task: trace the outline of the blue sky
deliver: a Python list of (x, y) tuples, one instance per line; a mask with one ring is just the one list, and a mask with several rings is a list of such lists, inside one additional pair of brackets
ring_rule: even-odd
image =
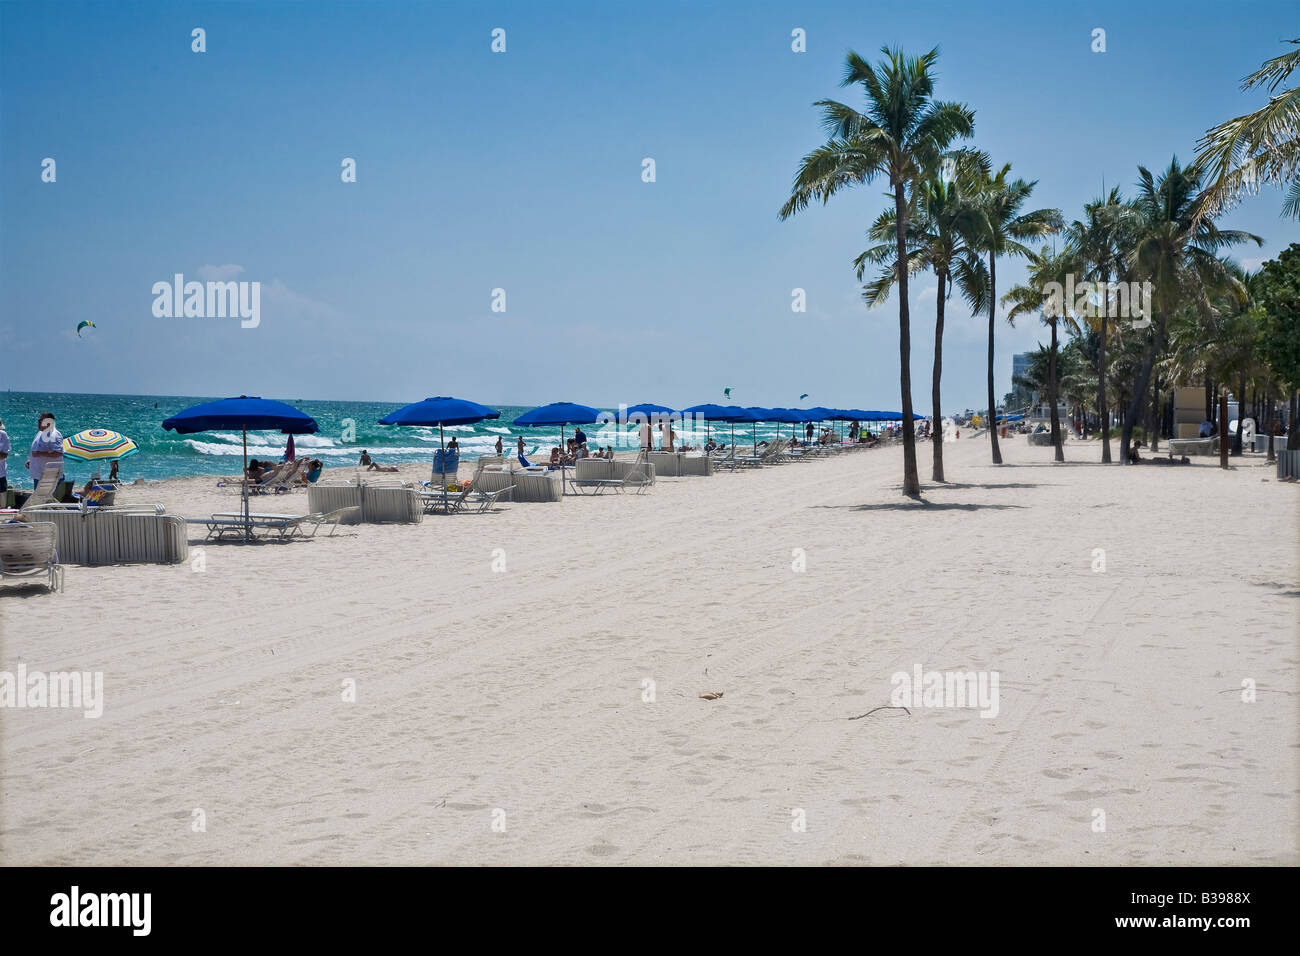
[[(837, 85), (848, 48), (872, 57), (886, 43), (917, 53), (940, 45), (938, 94), (976, 110), (975, 144), (1038, 185), (1033, 204), (1061, 208), (1069, 220), (1107, 183), (1132, 188), (1137, 168), (1190, 159), (1204, 129), (1263, 102), (1238, 82), (1298, 32), (1297, 2), (997, 3), (516, 3), (0, 4), (0, 387), (22, 390), (265, 396), (406, 401), (441, 393), (506, 404), (720, 401), (723, 385), (743, 404), (851, 406), (898, 406), (897, 303), (867, 311), (850, 265), (885, 198), (883, 185), (865, 186), (783, 223), (776, 216), (800, 157), (823, 139), (812, 101), (832, 95), (858, 105), (858, 92)], [(236, 319), (156, 319), (151, 287), (181, 272), (190, 281), (221, 275), (262, 283), (261, 325), (244, 330)], [(983, 406), (985, 323), (952, 300), (945, 339), (945, 409)], [(1300, 224), (1279, 219), (1280, 193), (1268, 188), (1222, 220), (1265, 236), (1266, 247), (1239, 253), (1250, 267), (1300, 239)], [(935, 282), (923, 275), (912, 291), (914, 401), (928, 409)], [(1041, 339), (1041, 327), (998, 328), (998, 397), (1009, 388), (1011, 356)], [(1024, 276), (1018, 264), (999, 263), (1000, 292)], [(357, 160), (357, 183), (340, 182), (343, 157)], [(807, 313), (791, 312), (791, 289), (806, 289)], [(192, 28), (205, 29), (207, 53), (191, 52)], [(791, 52), (792, 29), (806, 30), (807, 53)], [(41, 182), (43, 158), (56, 159), (57, 182)], [(506, 53), (491, 52), (492, 29), (506, 30)], [(1106, 53), (1090, 51), (1095, 27), (1106, 30)], [(642, 182), (642, 158), (655, 159), (656, 182)], [(506, 312), (491, 311), (495, 288), (506, 290)], [(79, 339), (73, 330), (83, 318), (97, 323)]]

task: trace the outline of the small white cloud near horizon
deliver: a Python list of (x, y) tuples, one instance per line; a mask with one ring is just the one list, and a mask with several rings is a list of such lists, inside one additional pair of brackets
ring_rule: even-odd
[(205, 264), (198, 269), (198, 273), (201, 278), (208, 281), (228, 281), (233, 279), (238, 275), (246, 271), (242, 266), (235, 264), (228, 264), (218, 265)]
[(1244, 258), (1240, 260), (1240, 266), (1245, 270), (1252, 272), (1258, 271), (1266, 260), (1262, 258)]
[(928, 287), (924, 289), (918, 294), (917, 299), (918, 303), (923, 302), (937, 302), (937, 286), (933, 287)]

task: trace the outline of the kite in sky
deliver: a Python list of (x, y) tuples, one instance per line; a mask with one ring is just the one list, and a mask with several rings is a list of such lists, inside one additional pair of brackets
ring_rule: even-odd
[(723, 390), (725, 397), (729, 398), (731, 397), (732, 387), (725, 387)]
[(87, 320), (79, 323), (76, 330), (79, 338), (81, 335), (81, 329), (88, 327), (95, 328), (95, 324), (92, 322)]

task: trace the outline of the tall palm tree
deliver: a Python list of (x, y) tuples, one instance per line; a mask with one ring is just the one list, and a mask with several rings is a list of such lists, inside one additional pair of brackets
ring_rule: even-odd
[(1174, 156), (1169, 167), (1156, 177), (1144, 167), (1139, 167), (1138, 192), (1134, 201), (1137, 218), (1135, 243), (1129, 255), (1129, 265), (1137, 277), (1152, 284), (1150, 327), (1145, 349), (1137, 369), (1122, 430), (1121, 461), (1127, 463), (1133, 428), (1145, 399), (1154, 362), (1166, 345), (1169, 321), (1182, 309), (1193, 310), (1203, 323), (1209, 324), (1214, 316), (1211, 298), (1225, 288), (1241, 289), (1241, 281), (1234, 276), (1228, 262), (1218, 257), (1220, 250), (1252, 240), (1262, 246), (1261, 237), (1239, 230), (1220, 230), (1203, 210), (1206, 199), (1201, 190), (1201, 174), (1195, 166), (1182, 167)]
[(900, 377), (904, 446), (904, 495), (920, 495), (911, 394), (907, 251), (909, 193), (936, 170), (944, 151), (954, 140), (972, 135), (974, 113), (963, 105), (933, 100), (933, 69), (938, 56), (937, 47), (917, 59), (906, 57), (901, 50), (883, 47), (883, 59), (874, 67), (852, 50), (847, 56), (842, 86), (861, 84), (866, 98), (865, 113), (833, 100), (819, 100), (828, 141), (804, 157), (796, 174), (791, 194), (778, 215), (784, 220), (818, 199), (824, 204), (844, 188), (871, 182), (881, 175), (887, 178), (894, 200), (896, 261), (898, 270)]
[[(1045, 246), (1039, 252), (1030, 254), (1029, 284), (1014, 286), (1003, 298), (1003, 304), (1011, 306), (1006, 318), (1012, 325), (1018, 316), (1037, 313), (1050, 329), (1049, 361), (1047, 379), (1048, 398), (1050, 405), (1051, 437), (1056, 461), (1064, 461), (1062, 438), (1058, 407), (1059, 386), (1058, 363), (1058, 323), (1069, 316), (1072, 305), (1064, 301), (1059, 290), (1065, 287), (1067, 275), (1076, 271), (1076, 260), (1070, 252), (1057, 253)], [(1056, 284), (1058, 291), (1054, 297), (1049, 291), (1049, 284)]]
[(1048, 235), (1059, 230), (1062, 225), (1061, 213), (1055, 209), (1040, 209), (1025, 213), (1020, 212), (1037, 183), (1009, 179), (1011, 166), (1008, 162), (999, 170), (996, 176), (985, 175), (979, 184), (977, 200), (983, 219), (980, 243), (982, 251), (988, 255), (989, 295), (987, 302), (989, 315), (987, 366), (987, 386), (992, 460), (994, 464), (1002, 464), (998, 442), (994, 385), (996, 299), (996, 259), (1002, 256), (1028, 257), (1031, 253), (1019, 240)]
[[(1128, 234), (1132, 222), (1131, 209), (1123, 200), (1119, 188), (1114, 186), (1108, 194), (1085, 205), (1083, 221), (1075, 219), (1066, 229), (1067, 245), (1072, 248), (1082, 267), (1082, 281), (1107, 283), (1124, 280), (1126, 271), (1125, 255), (1130, 247)], [(1099, 339), (1097, 405), (1102, 441), (1102, 463), (1111, 463), (1109, 413), (1106, 394), (1107, 349), (1110, 333), (1108, 325), (1109, 309), (1103, 308), (1099, 317)]]
[[(956, 175), (949, 180), (935, 176), (920, 185), (915, 192), (907, 239), (910, 274), (929, 267), (935, 274), (937, 283), (935, 341), (932, 380), (932, 481), (945, 482), (943, 463), (943, 423), (941, 397), (942, 353), (946, 301), (955, 285), (976, 314), (983, 308), (988, 284), (977, 243), (981, 221), (979, 211), (963, 192), (962, 186), (987, 167), (987, 157), (983, 153), (967, 152), (953, 158)], [(878, 243), (865, 251), (855, 260), (858, 280), (863, 280), (868, 264), (890, 263), (875, 281), (864, 288), (863, 298), (873, 307), (883, 303), (896, 282), (897, 270), (894, 250), (888, 241), (896, 232), (895, 214), (887, 211), (880, 216), (867, 235)]]
[(1269, 103), (1259, 109), (1211, 128), (1198, 144), (1197, 166), (1208, 179), (1206, 198), (1201, 214), (1213, 217), (1236, 203), (1243, 194), (1256, 192), (1259, 183), (1271, 183), (1287, 186), (1282, 214), (1300, 219), (1300, 88), (1278, 89), (1300, 65), (1300, 38), (1287, 41), (1297, 48), (1265, 61), (1260, 68), (1242, 81), (1242, 90), (1265, 87), (1270, 95)]

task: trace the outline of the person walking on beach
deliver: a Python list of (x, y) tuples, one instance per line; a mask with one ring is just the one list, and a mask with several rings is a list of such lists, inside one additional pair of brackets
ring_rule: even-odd
[(0, 495), (5, 495), (7, 492), (7, 459), (11, 450), (11, 442), (4, 428), (3, 420), (0, 420)]
[(30, 456), (28, 460), (28, 469), (34, 485), (38, 483), (47, 466), (51, 464), (57, 465), (59, 469), (59, 480), (62, 480), (63, 450), (63, 437), (56, 427), (53, 412), (42, 412), (38, 418), (38, 431), (32, 443)]
[(661, 426), (661, 450), (670, 453), (674, 452), (675, 439), (676, 435), (672, 427), (670, 420), (665, 420)]
[(807, 442), (811, 443), (813, 437), (814, 427), (811, 422), (806, 425), (805, 433)]
[(517, 438), (517, 453), (521, 459), (523, 458), (525, 450), (525, 443), (522, 435)]
[(641, 424), (639, 431), (640, 435), (640, 443), (642, 451), (647, 453), (653, 450), (653, 432), (649, 421), (647, 420)]
[(495, 444), (495, 453), (497, 457), (503, 457), (503, 445), (501, 436), (498, 434)]

